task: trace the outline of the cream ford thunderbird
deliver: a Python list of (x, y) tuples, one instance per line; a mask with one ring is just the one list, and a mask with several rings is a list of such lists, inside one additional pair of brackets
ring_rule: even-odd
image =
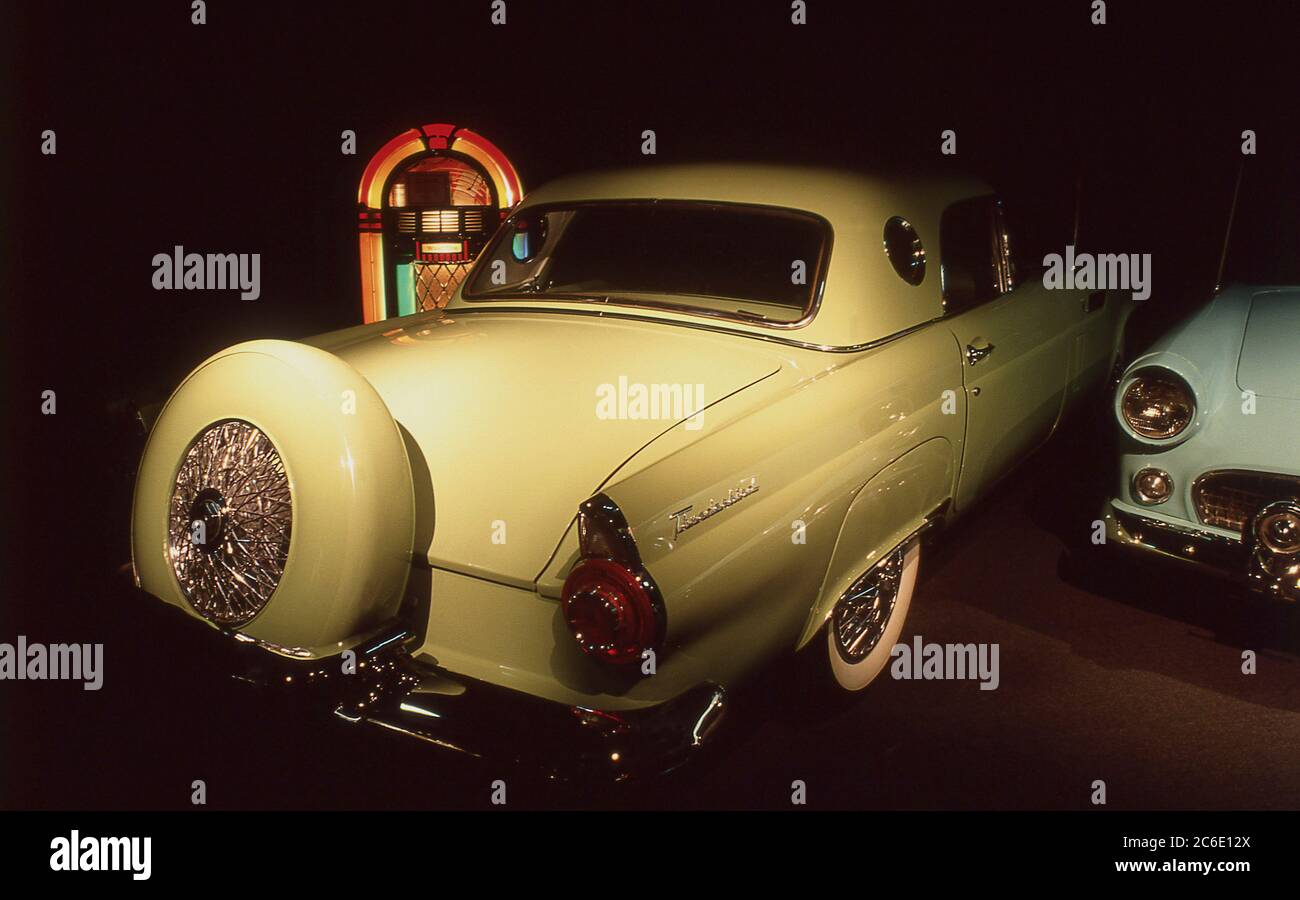
[(1059, 420), (1111, 371), (1128, 303), (1082, 291), (1049, 290), (1020, 260), (1000, 202), (979, 183), (874, 179), (823, 170), (728, 165), (661, 168), (570, 177), (535, 191), (507, 219), (447, 308), (292, 342), (254, 340), (219, 353), (195, 368), (170, 398), (153, 428), (140, 466), (133, 513), (133, 566), (142, 589), (285, 668), (284, 681), (327, 683), (342, 696), (336, 713), (476, 754), (502, 754), (552, 768), (603, 765), (617, 776), (670, 769), (704, 744), (723, 714), (727, 692), (763, 663), (813, 643), (835, 681), (848, 691), (864, 688), (884, 669), (911, 602), (926, 533), (968, 511), (998, 478), (1051, 435)]

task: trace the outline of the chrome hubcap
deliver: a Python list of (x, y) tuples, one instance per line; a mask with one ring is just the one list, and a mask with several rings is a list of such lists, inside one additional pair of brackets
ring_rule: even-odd
[(248, 622), (267, 605), (283, 573), (288, 554), (292, 522), (291, 497), (287, 475), (280, 455), (264, 433), (245, 421), (226, 421), (209, 427), (192, 443), (178, 471), (169, 509), (168, 557), (182, 591), (196, 611), (218, 625), (237, 626)]
[(837, 652), (849, 664), (861, 662), (879, 643), (884, 634), (897, 601), (903, 570), (904, 548), (900, 547), (879, 564), (858, 579), (840, 599), (833, 610), (831, 626)]

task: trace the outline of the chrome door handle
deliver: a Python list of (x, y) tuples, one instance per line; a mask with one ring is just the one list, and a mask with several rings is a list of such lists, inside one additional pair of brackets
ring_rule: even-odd
[(968, 364), (972, 366), (991, 354), (995, 348), (993, 344), (987, 344), (981, 347), (968, 344), (966, 348), (966, 357)]

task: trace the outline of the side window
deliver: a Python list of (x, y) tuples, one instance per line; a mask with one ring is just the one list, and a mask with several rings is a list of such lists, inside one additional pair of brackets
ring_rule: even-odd
[(1001, 239), (995, 240), (995, 201), (991, 196), (958, 201), (946, 208), (941, 216), (940, 229), (941, 281), (946, 311), (950, 314), (957, 314), (993, 299), (1002, 294)]

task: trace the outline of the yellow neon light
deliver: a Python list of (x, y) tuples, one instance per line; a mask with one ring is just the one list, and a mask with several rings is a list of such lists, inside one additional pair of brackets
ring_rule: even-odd
[(366, 205), (372, 209), (382, 209), (384, 205), (384, 187), (393, 171), (411, 156), (423, 152), (424, 148), (422, 140), (417, 136), (395, 149), (381, 164), (376, 171), (370, 186), (368, 195), (365, 200)]

